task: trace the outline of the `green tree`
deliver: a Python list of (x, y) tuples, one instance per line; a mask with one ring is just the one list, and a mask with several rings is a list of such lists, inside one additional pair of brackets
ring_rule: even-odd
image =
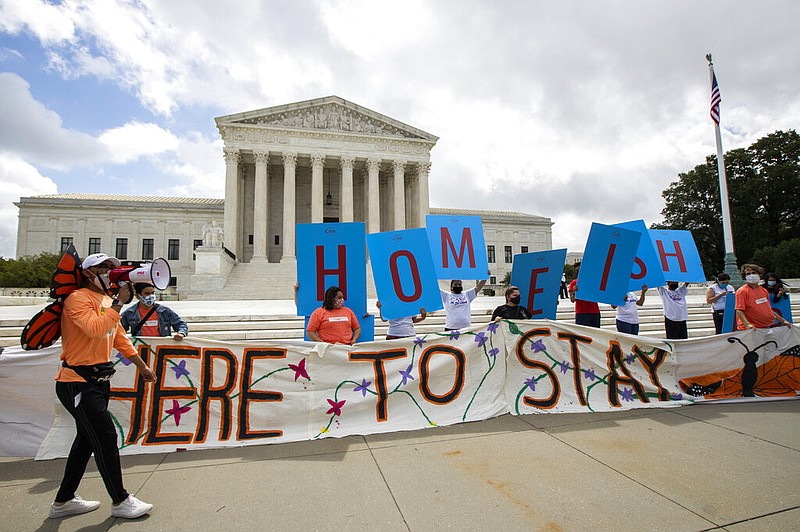
[[(756, 250), (777, 245), (786, 240), (800, 237), (800, 136), (794, 130), (775, 132), (759, 140), (746, 149), (734, 149), (725, 154), (725, 161), (735, 253), (740, 264), (753, 261)], [(696, 242), (706, 274), (710, 277), (722, 269), (725, 250), (724, 245), (716, 156), (706, 157), (706, 162), (679, 176), (662, 194), (666, 207), (661, 211), (665, 221), (653, 228), (690, 230)]]
[(775, 246), (766, 246), (755, 251), (751, 261), (764, 267), (766, 271), (775, 273), (779, 278), (796, 278), (800, 277), (800, 238), (793, 239), (784, 241)]
[(60, 258), (59, 254), (43, 253), (38, 255), (21, 257), (17, 259), (5, 259), (0, 256), (0, 286), (5, 287), (36, 288), (49, 287), (57, 264)]

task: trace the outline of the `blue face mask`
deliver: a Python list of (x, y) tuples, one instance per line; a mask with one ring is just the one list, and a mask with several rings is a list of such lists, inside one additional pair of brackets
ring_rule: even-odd
[(728, 283), (726, 282), (720, 282), (719, 284), (720, 288), (726, 288), (728, 285)]
[(156, 296), (154, 295), (150, 295), (148, 296), (142, 296), (141, 300), (144, 305), (149, 307), (150, 306), (154, 305), (154, 304), (156, 300)]
[(774, 280), (770, 280), (767, 282), (768, 286), (774, 286), (778, 283)]

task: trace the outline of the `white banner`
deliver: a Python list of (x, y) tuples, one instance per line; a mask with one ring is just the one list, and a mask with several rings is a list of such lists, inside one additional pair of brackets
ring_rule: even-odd
[[(795, 396), (800, 388), (800, 334), (797, 327), (735, 333), (692, 340), (668, 341), (542, 320), (483, 325), (458, 332), (430, 333), (407, 339), (344, 346), (301, 342), (219, 342), (187, 338), (181, 343), (168, 338), (135, 339), (135, 345), (157, 374), (157, 381), (150, 385), (138, 377), (135, 366), (118, 357), (109, 409), (118, 428), (122, 454), (159, 453), (173, 450), (273, 443), (419, 429), (485, 419), (508, 412), (513, 414), (610, 411), (634, 408), (673, 407), (708, 398), (755, 396)], [(36, 452), (37, 436), (51, 428), (38, 448), (37, 459), (67, 456), (74, 433), (74, 421), (54, 398), (52, 379), (58, 364), (59, 345), (32, 354), (9, 348), (0, 357), (0, 389), (3, 405), (0, 421), (0, 454), (29, 456)], [(56, 403), (54, 420), (45, 413)]]

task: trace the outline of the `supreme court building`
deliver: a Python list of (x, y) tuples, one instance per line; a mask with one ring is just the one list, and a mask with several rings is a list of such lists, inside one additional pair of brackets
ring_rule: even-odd
[(295, 223), (364, 222), (368, 233), (424, 227), (426, 214), (480, 215), (482, 220), (494, 285), (511, 269), (513, 254), (552, 248), (551, 219), (524, 213), (455, 209), (431, 209), (429, 205), (430, 153), (438, 137), (338, 97), (332, 96), (215, 118), (224, 143), (225, 175), (225, 199), (68, 194), (20, 198), (17, 256), (60, 251), (72, 242), (81, 256), (100, 251), (130, 260), (146, 260), (161, 256), (169, 260), (176, 292), (185, 298), (250, 299), (291, 298), (296, 270)]

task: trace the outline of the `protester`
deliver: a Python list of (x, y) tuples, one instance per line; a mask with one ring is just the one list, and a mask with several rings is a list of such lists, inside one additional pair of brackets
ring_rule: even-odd
[(643, 305), (646, 297), (647, 285), (643, 283), (639, 297), (633, 292), (628, 292), (625, 297), (625, 303), (619, 306), (611, 305), (612, 308), (617, 310), (616, 317), (616, 325), (618, 332), (636, 335), (639, 333), (639, 326), (638, 307)]
[(577, 284), (577, 278), (580, 268), (580, 264), (576, 264), (575, 268), (576, 276), (569, 285), (569, 300), (575, 304), (575, 324), (582, 325), (598, 328), (601, 326), (601, 316), (598, 304), (592, 301), (588, 301), (577, 298), (578, 285)]
[(786, 286), (780, 278), (775, 273), (767, 273), (764, 277), (764, 288), (769, 292), (772, 297), (772, 303), (778, 303), (783, 298), (788, 298)]
[[(315, 309), (310, 317), (306, 332), (309, 339), (315, 342), (325, 342), (333, 344), (337, 343), (351, 345), (356, 343), (361, 333), (360, 325), (353, 311), (344, 306), (344, 298), (342, 290), (336, 286), (331, 286), (326, 290), (322, 307)], [(295, 293), (299, 285), (295, 284)]]
[(471, 322), (471, 304), (485, 284), (487, 280), (482, 280), (476, 281), (476, 286), (463, 293), (463, 284), (461, 280), (451, 280), (450, 291), (440, 290), (440, 292), (446, 315), (445, 330), (456, 330), (470, 326)]
[(125, 331), (130, 332), (132, 336), (157, 336), (166, 337), (171, 335), (176, 341), (180, 341), (188, 335), (188, 325), (177, 313), (165, 306), (155, 303), (155, 287), (145, 283), (134, 283), (134, 292), (138, 302), (122, 311), (121, 324)]
[(532, 318), (526, 307), (520, 305), (521, 300), (521, 296), (519, 288), (515, 286), (509, 286), (505, 292), (505, 297), (506, 303), (495, 308), (491, 318), (494, 321), (498, 321), (501, 319), (515, 319), (519, 320)]
[(729, 284), (730, 276), (725, 273), (720, 273), (716, 278), (715, 282), (709, 287), (706, 293), (706, 302), (712, 306), (712, 315), (715, 327), (715, 334), (721, 334), (724, 320), (724, 313), (727, 294), (735, 294), (733, 287)]
[(773, 310), (769, 302), (770, 294), (764, 287), (760, 285), (761, 275), (765, 272), (761, 266), (754, 264), (744, 264), (741, 269), (742, 276), (746, 283), (736, 291), (736, 313), (738, 330), (768, 328), (777, 320), (781, 324), (791, 327), (791, 323), (785, 319), (778, 313)]
[(667, 339), (688, 339), (688, 334), (687, 322), (688, 318), (688, 308), (686, 298), (688, 291), (688, 283), (680, 283), (673, 281), (668, 281), (666, 286), (659, 286), (657, 289), (662, 300), (666, 335)]
[(415, 336), (414, 324), (421, 322), (427, 317), (427, 313), (424, 307), (420, 308), (420, 314), (417, 315), (391, 319), (388, 320), (384, 318), (381, 310), (382, 304), (377, 300), (376, 305), (379, 311), (379, 316), (382, 321), (389, 323), (386, 338), (388, 340), (411, 337)]
[(112, 517), (135, 518), (150, 512), (153, 505), (141, 501), (126, 491), (123, 485), (116, 427), (107, 409), (110, 396), (110, 379), (114, 372), (111, 356), (112, 347), (134, 364), (145, 381), (155, 381), (154, 373), (139, 356), (120, 325), (121, 301), (130, 301), (131, 291), (129, 284), (122, 284), (114, 301), (107, 295), (110, 284), (107, 272), (120, 265), (119, 259), (100, 253), (87, 256), (82, 265), (84, 279), (83, 286), (66, 297), (61, 318), (62, 343), (61, 366), (56, 377), (56, 396), (75, 421), (76, 434), (65, 465), (64, 475), (57, 494), (49, 512), (49, 518), (57, 518), (89, 512), (97, 509), (101, 502), (83, 500), (76, 493), (91, 455), (94, 454), (96, 465), (112, 501)]

